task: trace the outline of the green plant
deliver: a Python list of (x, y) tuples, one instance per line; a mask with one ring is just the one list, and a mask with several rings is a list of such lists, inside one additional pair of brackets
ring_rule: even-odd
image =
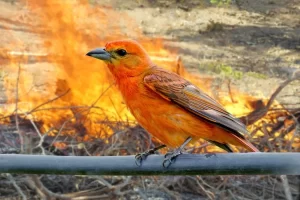
[(222, 64), (216, 66), (216, 72), (222, 74), (224, 76), (229, 78), (240, 79), (243, 77), (243, 72), (238, 70), (234, 70), (231, 66)]
[(245, 73), (245, 75), (256, 78), (261, 79), (267, 79), (267, 76), (264, 74), (259, 73), (255, 72), (249, 72)]
[(219, 31), (223, 30), (223, 24), (218, 22), (216, 22), (212, 20), (211, 19), (207, 25), (206, 30), (207, 31)]
[(267, 77), (267, 75), (255, 72), (241, 72), (243, 71), (233, 69), (230, 65), (212, 63), (205, 66), (200, 66), (199, 69), (202, 70), (216, 72), (214, 73), (220, 74), (227, 78), (240, 79), (241, 79), (245, 76), (253, 77), (259, 79), (266, 79)]
[(210, 0), (210, 3), (216, 5), (220, 6), (223, 5), (229, 5), (231, 2), (231, 0)]

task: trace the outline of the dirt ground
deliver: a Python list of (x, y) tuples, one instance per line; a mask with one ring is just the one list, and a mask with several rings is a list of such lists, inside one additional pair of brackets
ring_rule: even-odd
[[(203, 76), (213, 76), (216, 86), (230, 79), (233, 86), (252, 95), (269, 97), (280, 83), (289, 78), (300, 69), (300, 0), (234, 0), (230, 5), (215, 6), (204, 0), (132, 0), (128, 1), (120, 0), (90, 0), (90, 4), (112, 7), (117, 10), (123, 11), (134, 19), (145, 35), (149, 37), (160, 37), (164, 39), (166, 48), (178, 52), (182, 59), (184, 65), (189, 72)], [(31, 16), (26, 13), (26, 6), (16, 0), (0, 0), (0, 60), (1, 68), (7, 72), (11, 70), (2, 62), (1, 52), (5, 49), (14, 48), (18, 51), (40, 52), (41, 42), (38, 38), (42, 36), (27, 27), (32, 25), (26, 23)], [(279, 94), (277, 100), (284, 105), (300, 107), (300, 81), (294, 81)], [(39, 65), (29, 63), (26, 69), (36, 77), (35, 81), (40, 84), (49, 71), (53, 70), (53, 66), (47, 65), (47, 70), (42, 70)], [(170, 195), (166, 191), (146, 199), (176, 199), (174, 195)], [(6, 103), (6, 98), (2, 80), (0, 80), (0, 103)], [(18, 44), (12, 44), (10, 40), (11, 34), (17, 39), (22, 49), (18, 48)], [(189, 194), (191, 199), (210, 199), (206, 197), (193, 196)], [(217, 66), (228, 66), (226, 70), (230, 69), (230, 73)], [(234, 72), (243, 73), (242, 77), (236, 76)], [(284, 194), (282, 197), (276, 199), (285, 199)]]
[[(202, 74), (208, 73), (216, 74), (214, 70), (209, 66), (221, 63), (231, 66), (234, 70), (238, 70), (244, 72), (253, 72), (258, 73), (251, 76), (246, 76), (239, 80), (234, 80), (234, 84), (242, 90), (255, 94), (258, 88), (267, 98), (270, 94), (276, 85), (300, 68), (300, 2), (287, 0), (239, 0), (229, 6), (218, 7), (209, 5), (208, 1), (173, 1), (156, 0), (152, 1), (129, 1), (125, 4), (120, 1), (101, 1), (101, 4), (111, 4), (119, 9), (124, 10), (137, 21), (145, 34), (151, 36), (161, 36), (167, 40), (167, 47), (172, 48), (176, 48), (183, 59), (184, 65), (191, 71)], [(292, 92), (294, 91), (299, 93), (299, 88), (295, 87)], [(282, 93), (280, 100), (285, 101)]]

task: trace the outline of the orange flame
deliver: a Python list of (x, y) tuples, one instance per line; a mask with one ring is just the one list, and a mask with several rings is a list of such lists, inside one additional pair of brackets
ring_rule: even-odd
[[(87, 0), (75, 1), (54, 1), (48, 0), (44, 1), (34, 0), (29, 0), (28, 6), (37, 20), (36, 25), (31, 27), (36, 32), (38, 31), (42, 36), (42, 43), (41, 52), (45, 52), (47, 63), (39, 63), (40, 67), (40, 75), (48, 85), (43, 88), (43, 92), (38, 89), (32, 91), (35, 79), (28, 70), (24, 70), (21, 64), (21, 73), (19, 77), (19, 84), (18, 98), (19, 102), (23, 102), (28, 102), (24, 108), (21, 103), (18, 103), (18, 113), (29, 112), (33, 119), (43, 122), (44, 131), (48, 130), (52, 127), (56, 127), (55, 132), (59, 130), (62, 122), (75, 123), (80, 121), (86, 131), (91, 135), (100, 137), (102, 135), (111, 132), (109, 127), (99, 122), (107, 120), (110, 121), (128, 120), (134, 122), (133, 116), (129, 113), (124, 104), (119, 104), (122, 98), (113, 83), (113, 80), (104, 63), (86, 57), (85, 53), (92, 48), (100, 46), (104, 46), (107, 41), (130, 37), (139, 40), (150, 54), (154, 60), (162, 57), (166, 58), (172, 56), (172, 53), (163, 48), (162, 40), (146, 38), (135, 24), (133, 20), (124, 13), (120, 12), (115, 12), (112, 8), (94, 7), (90, 6)], [(12, 77), (6, 82), (7, 96), (13, 97), (15, 94), (14, 88), (17, 86), (11, 84), (16, 77)], [(9, 57), (11, 63), (11, 67), (16, 70), (19, 68), (17, 62), (13, 56)], [(174, 56), (174, 58), (163, 62), (170, 68), (176, 61)], [(49, 99), (55, 100), (35, 109), (39, 105), (50, 100)], [(25, 63), (29, 61), (26, 55), (21, 59)], [(16, 99), (11, 97), (7, 103), (14, 103)], [(40, 112), (31, 112), (32, 109)], [(62, 97), (56, 99), (57, 95)], [(56, 84), (52, 83), (56, 80)]]

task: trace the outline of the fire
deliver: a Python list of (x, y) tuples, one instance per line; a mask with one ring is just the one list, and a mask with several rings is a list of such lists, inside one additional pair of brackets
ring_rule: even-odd
[[(124, 104), (120, 103), (122, 99), (114, 84), (113, 80), (104, 63), (89, 58), (84, 55), (92, 48), (103, 46), (107, 41), (116, 40), (122, 38), (135, 38), (139, 40), (151, 55), (154, 60), (163, 57), (168, 61), (158, 61), (157, 63), (166, 63), (169, 68), (176, 62), (172, 57), (167, 59), (174, 54), (163, 48), (163, 41), (159, 39), (152, 39), (146, 38), (135, 24), (134, 21), (123, 13), (114, 11), (110, 8), (93, 7), (89, 5), (88, 0), (78, 1), (54, 1), (48, 0), (44, 1), (34, 0), (30, 0), (28, 3), (31, 13), (37, 20), (31, 28), (42, 35), (41, 40), (42, 45), (39, 53), (47, 63), (41, 63), (41, 68), (44, 68), (43, 76), (44, 80), (48, 85), (43, 88), (43, 93), (37, 89), (33, 92), (31, 87), (34, 85), (35, 77), (20, 64), (20, 72), (19, 77), (10, 77), (6, 81), (7, 96), (11, 97), (15, 97), (16, 93), (15, 89), (17, 86), (13, 80), (19, 78), (18, 87), (18, 113), (26, 113), (32, 117), (32, 119), (43, 122), (43, 131), (47, 132), (51, 127), (55, 127), (53, 133), (57, 132), (61, 127), (63, 122), (69, 121), (65, 126), (66, 130), (68, 124), (81, 124), (88, 135), (99, 137), (111, 132), (110, 128), (101, 121), (129, 121), (134, 122), (134, 119), (126, 108)], [(16, 54), (7, 55), (10, 61), (11, 69), (14, 69), (16, 75), (19, 66), (20, 56), (16, 60)], [(11, 98), (7, 100), (13, 107), (2, 112), (13, 111), (16, 98)], [(29, 62), (29, 56), (25, 54), (21, 59), (22, 64)], [(51, 99), (54, 100), (38, 108), (35, 108)], [(25, 102), (26, 106), (20, 106)]]
[[(39, 42), (39, 51), (35, 55), (35, 59), (40, 59), (37, 68), (41, 69), (37, 75), (25, 67), (31, 60), (32, 53), (25, 53), (21, 56), (17, 56), (13, 51), (13, 47), (20, 46), (21, 42), (12, 37), (12, 47), (6, 49), (12, 53), (4, 55), (10, 62), (10, 72), (16, 75), (7, 77), (5, 86), (8, 98), (7, 103), (12, 105), (1, 109), (1, 113), (8, 114), (15, 110), (15, 102), (18, 101), (17, 113), (25, 117), (29, 117), (34, 120), (42, 122), (42, 132), (51, 132), (47, 134), (58, 134), (64, 129), (64, 133), (77, 134), (85, 140), (91, 137), (104, 137), (113, 132), (112, 127), (106, 122), (123, 121), (135, 123), (134, 119), (126, 108), (110, 74), (104, 63), (86, 57), (84, 53), (93, 48), (102, 46), (108, 41), (124, 38), (136, 38), (146, 49), (155, 63), (182, 74), (208, 93), (211, 79), (199, 79), (185, 71), (177, 57), (176, 52), (172, 52), (163, 47), (163, 39), (151, 39), (143, 35), (141, 31), (133, 20), (124, 13), (115, 11), (111, 8), (91, 6), (87, 0), (74, 1), (28, 0), (28, 7), (30, 11), (30, 15), (34, 16), (35, 21), (30, 21), (30, 27), (31, 31), (40, 35)], [(218, 100), (224, 105), (227, 110), (240, 117), (256, 109), (249, 103), (256, 98), (234, 91), (235, 101), (232, 101), (228, 95), (220, 96)], [(44, 84), (39, 87), (35, 86), (37, 79)], [(57, 146), (64, 146), (57, 142)], [(75, 128), (69, 129), (70, 125)]]

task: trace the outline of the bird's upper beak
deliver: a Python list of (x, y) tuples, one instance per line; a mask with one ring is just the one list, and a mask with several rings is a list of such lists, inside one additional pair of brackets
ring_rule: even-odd
[(107, 61), (111, 60), (111, 56), (112, 57), (110, 53), (108, 52), (103, 48), (97, 48), (95, 49), (94, 49), (88, 52), (86, 55), (89, 56), (102, 60)]

